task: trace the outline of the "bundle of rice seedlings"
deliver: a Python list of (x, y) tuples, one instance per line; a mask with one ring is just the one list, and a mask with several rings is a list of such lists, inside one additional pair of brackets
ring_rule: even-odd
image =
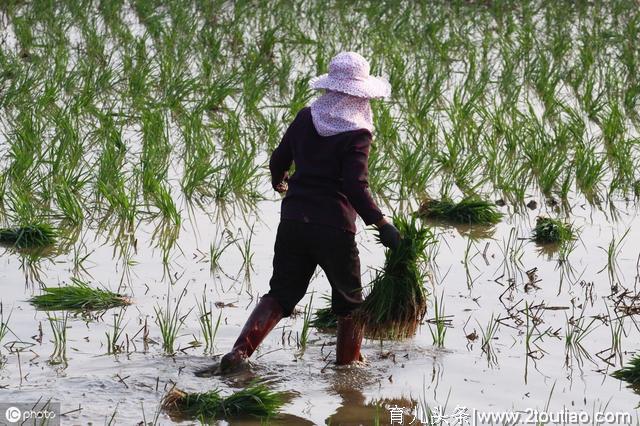
[(536, 221), (536, 225), (533, 231), (532, 240), (539, 243), (561, 243), (569, 241), (573, 238), (573, 232), (570, 225), (566, 224), (559, 220), (543, 217), (538, 217)]
[(46, 310), (105, 310), (114, 307), (127, 305), (131, 303), (128, 297), (103, 289), (92, 288), (86, 283), (73, 277), (70, 285), (61, 287), (43, 287), (43, 294), (32, 297), (29, 301), (39, 309)]
[(322, 297), (328, 305), (324, 307), (317, 309), (314, 314), (313, 318), (310, 323), (311, 326), (318, 329), (331, 329), (337, 327), (337, 319), (336, 315), (332, 312), (331, 307), (331, 297), (324, 295)]
[(201, 419), (210, 419), (249, 415), (257, 417), (271, 417), (277, 414), (284, 401), (282, 392), (271, 391), (268, 387), (260, 383), (255, 383), (240, 391), (235, 392), (226, 397), (222, 397), (218, 389), (200, 393), (189, 393), (176, 389), (171, 390), (163, 399), (162, 404), (163, 409), (173, 416)]
[(630, 361), (627, 366), (613, 372), (612, 377), (629, 382), (630, 384), (635, 386), (640, 385), (640, 355), (636, 354)]
[(483, 200), (476, 197), (468, 197), (457, 203), (445, 197), (441, 200), (429, 199), (424, 200), (420, 206), (417, 213), (421, 216), (425, 218), (443, 219), (454, 223), (465, 224), (470, 224), (489, 225), (498, 223), (503, 215), (496, 208), (495, 204)]
[(54, 244), (56, 240), (57, 235), (55, 231), (49, 224), (43, 223), (38, 223), (16, 228), (0, 228), (0, 244), (10, 245), (19, 248), (31, 248), (42, 247)]
[(393, 222), (403, 236), (399, 247), (395, 250), (386, 249), (384, 269), (378, 271), (372, 282), (371, 290), (361, 306), (354, 314), (357, 321), (365, 326), (365, 335), (375, 339), (401, 339), (413, 335), (426, 312), (427, 302), (427, 292), (424, 286), (426, 275), (421, 265), (426, 259), (425, 249), (433, 240), (433, 235), (426, 227), (418, 226), (416, 218), (395, 217)]

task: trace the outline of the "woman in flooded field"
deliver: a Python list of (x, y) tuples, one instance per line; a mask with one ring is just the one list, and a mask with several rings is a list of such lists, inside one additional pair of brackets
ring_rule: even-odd
[[(385, 217), (373, 199), (368, 187), (368, 156), (372, 141), (373, 121), (370, 99), (387, 97), (390, 93), (390, 85), (386, 80), (369, 75), (369, 65), (365, 58), (354, 52), (342, 52), (334, 57), (329, 66), (329, 73), (312, 79), (310, 84), (313, 89), (324, 89), (324, 93), (308, 107), (301, 109), (286, 131), (279, 145), (272, 153), (269, 164), (273, 188), (284, 195), (281, 207), (281, 219), (276, 235), (270, 291), (260, 299), (249, 317), (231, 351), (222, 357), (219, 368), (222, 373), (233, 371), (249, 358), (265, 337), (283, 317), (288, 317), (305, 294), (315, 269), (319, 265), (325, 273), (331, 286), (331, 308), (337, 319), (336, 364), (343, 365), (359, 360), (363, 329), (355, 325), (351, 313), (363, 302), (359, 254), (355, 240), (355, 221), (358, 214), (367, 225), (374, 225), (378, 228), (382, 244), (394, 250), (400, 242), (400, 233)], [(295, 172), (289, 177), (291, 165), (295, 163)]]

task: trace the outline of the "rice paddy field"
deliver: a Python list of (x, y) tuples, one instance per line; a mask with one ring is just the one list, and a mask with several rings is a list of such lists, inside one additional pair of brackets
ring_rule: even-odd
[[(640, 222), (637, 215), (640, 187), (640, 3), (635, 0), (585, 1), (391, 1), (379, 2), (160, 0), (0, 0), (0, 363), (0, 402), (60, 401), (63, 424), (333, 424), (390, 424), (391, 406), (405, 407), (404, 419), (443, 424), (459, 408), (489, 412), (576, 412), (593, 416), (599, 412), (628, 414), (609, 424), (639, 424), (637, 386), (615, 377), (640, 348)], [(389, 101), (372, 101), (376, 123), (368, 183), (387, 215), (425, 213), (438, 200), (436, 214), (418, 214), (433, 236), (425, 251), (426, 313), (414, 336), (400, 340), (364, 340), (365, 364), (335, 367), (335, 332), (310, 326), (315, 311), (325, 308), (329, 285), (319, 268), (295, 315), (280, 322), (252, 358), (252, 370), (237, 375), (202, 378), (192, 374), (229, 349), (259, 296), (267, 291), (281, 197), (270, 188), (267, 158), (296, 112), (317, 96), (308, 87), (309, 78), (326, 72), (331, 57), (342, 50), (355, 50), (370, 60), (373, 74), (387, 76), (393, 88)], [(280, 414), (267, 420), (239, 410), (210, 419), (176, 417), (161, 404), (174, 388), (237, 401), (256, 380), (283, 399)], [(368, 286), (386, 257), (373, 232), (359, 222), (358, 240), (364, 281)]]

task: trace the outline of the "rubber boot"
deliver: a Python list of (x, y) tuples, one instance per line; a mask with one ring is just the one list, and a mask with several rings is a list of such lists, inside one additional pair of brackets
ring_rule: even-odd
[(282, 317), (283, 313), (281, 305), (276, 299), (268, 295), (264, 295), (260, 300), (255, 307), (246, 322), (231, 351), (222, 357), (219, 368), (221, 373), (226, 373), (234, 371), (248, 359), (270, 331), (272, 330)]
[(345, 316), (337, 316), (337, 334), (336, 357), (336, 365), (344, 365), (352, 363), (354, 361), (362, 360), (360, 352), (364, 331), (362, 326), (357, 326), (354, 319), (351, 315)]

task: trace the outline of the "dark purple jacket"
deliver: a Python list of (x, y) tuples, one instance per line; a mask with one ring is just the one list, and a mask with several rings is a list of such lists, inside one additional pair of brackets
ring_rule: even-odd
[(328, 225), (355, 233), (356, 229), (355, 224), (356, 212), (367, 225), (381, 221), (383, 215), (373, 199), (368, 187), (368, 156), (372, 138), (371, 133), (365, 129), (346, 132), (327, 137), (319, 136), (313, 124), (309, 107), (302, 108), (286, 131), (281, 142), (271, 155), (269, 166), (274, 187), (287, 179), (289, 168), (295, 162), (295, 171), (288, 181), (288, 190), (281, 204), (281, 219)]

